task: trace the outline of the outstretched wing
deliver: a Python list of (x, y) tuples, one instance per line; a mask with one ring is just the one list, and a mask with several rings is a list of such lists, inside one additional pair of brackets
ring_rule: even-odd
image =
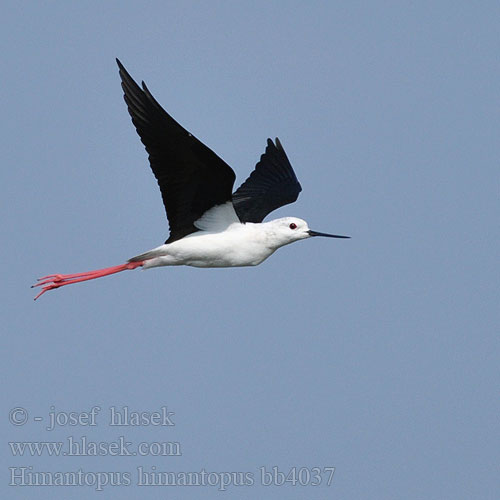
[(126, 104), (134, 125), (149, 155), (150, 165), (159, 185), (170, 227), (170, 236), (166, 242), (170, 243), (198, 230), (194, 224), (206, 211), (213, 207), (230, 201), (235, 175), (230, 166), (174, 120), (156, 101), (142, 81), (142, 90), (117, 59)]
[(271, 138), (267, 140), (266, 150), (254, 170), (244, 183), (237, 189), (232, 198), (234, 207), (241, 222), (250, 222), (259, 223), (272, 211), (282, 206), (296, 201), (302, 188), (299, 183), (285, 152), (277, 137), (274, 144)]

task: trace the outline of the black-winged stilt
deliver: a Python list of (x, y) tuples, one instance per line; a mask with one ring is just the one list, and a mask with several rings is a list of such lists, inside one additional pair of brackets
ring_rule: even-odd
[(103, 269), (73, 274), (56, 274), (43, 277), (32, 287), (43, 286), (36, 299), (49, 290), (139, 267), (148, 268), (163, 266), (184, 265), (199, 267), (228, 267), (259, 265), (279, 248), (292, 242), (316, 236), (343, 238), (349, 237), (312, 231), (303, 219), (286, 217), (266, 222), (261, 222), (273, 210), (297, 200), (301, 187), (279, 140), (268, 139), (265, 152), (247, 180), (232, 194), (236, 174), (223, 160), (175, 121), (157, 102), (143, 82), (141, 90), (117, 58), (125, 101), (134, 125), (149, 155), (150, 164), (160, 188), (170, 228), (170, 236), (163, 245), (130, 259), (127, 263)]

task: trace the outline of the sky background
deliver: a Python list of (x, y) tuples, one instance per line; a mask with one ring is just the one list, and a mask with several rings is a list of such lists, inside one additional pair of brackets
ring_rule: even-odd
[[(1, 497), (11, 499), (222, 499), (497, 499), (500, 481), (499, 225), (499, 2), (293, 1), (3, 2), (1, 11), (2, 273), (2, 464)], [(123, 101), (115, 58), (119, 57), (136, 81), (144, 80), (166, 110), (235, 169), (238, 186), (254, 167), (269, 137), (279, 136), (304, 189), (298, 201), (272, 214), (300, 216), (315, 230), (353, 236), (351, 240), (312, 239), (284, 247), (257, 268), (211, 270), (171, 268), (129, 272), (47, 293), (35, 304), (30, 286), (37, 277), (54, 272), (70, 273), (114, 265), (162, 243), (169, 234), (160, 194)], [(67, 442), (68, 437), (96, 442), (158, 442), (180, 442), (182, 456), (13, 456), (7, 442)], [(47, 472), (130, 473), (130, 486), (23, 487), (10, 485), (9, 466)], [(253, 475), (253, 486), (149, 487), (137, 487), (137, 466), (147, 471), (246, 472)], [(111, 406), (143, 412), (172, 411), (175, 426), (110, 427)], [(49, 412), (87, 412), (99, 405), (96, 426), (61, 426), (49, 432)], [(292, 474), (284, 486), (261, 486), (260, 468), (273, 469)], [(321, 486), (292, 485), (293, 472), (303, 468), (303, 483), (315, 466), (321, 468)], [(9, 411), (20, 406), (28, 412), (25, 425), (9, 423)], [(323, 467), (336, 467), (330, 487)]]

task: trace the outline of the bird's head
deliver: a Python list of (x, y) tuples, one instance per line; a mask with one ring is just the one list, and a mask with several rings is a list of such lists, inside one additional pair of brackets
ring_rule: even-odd
[(310, 229), (306, 221), (293, 217), (285, 217), (268, 222), (272, 240), (275, 240), (278, 247), (300, 240), (316, 236), (321, 236), (333, 238), (351, 238), (347, 236), (336, 235), (314, 231)]

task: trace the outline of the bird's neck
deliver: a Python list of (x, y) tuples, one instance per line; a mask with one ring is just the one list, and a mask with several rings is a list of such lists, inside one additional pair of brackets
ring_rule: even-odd
[(266, 246), (274, 251), (283, 246), (288, 244), (292, 242), (281, 233), (277, 228), (273, 221), (268, 222), (260, 224), (262, 233), (263, 231)]

